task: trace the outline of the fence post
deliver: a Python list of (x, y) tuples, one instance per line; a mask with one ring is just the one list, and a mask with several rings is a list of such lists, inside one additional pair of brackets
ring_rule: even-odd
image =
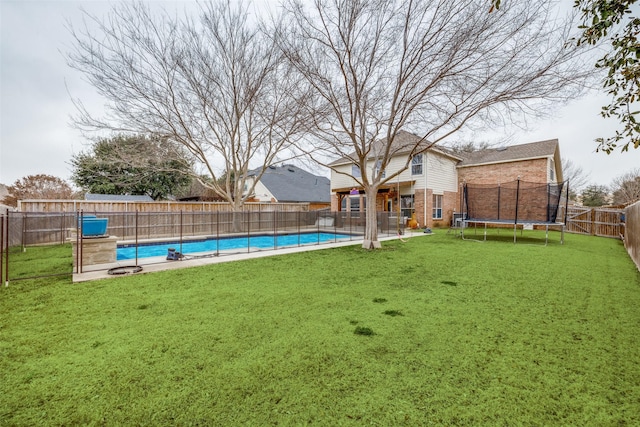
[(216, 215), (216, 256), (219, 256), (219, 243), (220, 235), (219, 231), (220, 219), (220, 210), (217, 210)]
[(251, 212), (248, 210), (242, 212), (243, 216), (247, 217), (246, 223), (247, 221), (247, 253), (250, 253), (250, 241), (251, 221)]
[(81, 208), (79, 215), (77, 219), (77, 227), (76, 237), (77, 241), (76, 248), (76, 254), (77, 272), (82, 274), (82, 245), (83, 241), (82, 237), (83, 227), (83, 211)]
[(298, 246), (300, 246), (300, 242), (301, 238), (300, 234), (301, 230), (300, 225), (300, 220), (301, 212), (299, 211), (296, 212), (297, 226), (297, 232)]
[(3, 283), (4, 279), (4, 243), (4, 237), (5, 217), (3, 213), (1, 216), (0, 214), (0, 283)]
[(136, 267), (138, 264), (138, 210), (136, 207), (135, 216), (135, 263)]
[[(274, 237), (274, 250), (278, 249), (277, 248), (277, 242), (278, 232), (277, 223), (278, 225), (277, 217), (278, 213), (277, 210), (274, 210), (273, 213), (273, 217)], [(260, 216), (260, 211), (259, 214)]]
[(4, 235), (4, 241), (0, 243), (0, 245), (5, 245), (5, 274), (4, 278), (5, 282), (5, 287), (8, 287), (9, 283), (9, 251), (10, 217), (9, 208), (6, 211), (6, 220), (5, 227), (6, 227)]
[(591, 230), (591, 236), (595, 236), (596, 234), (596, 215), (595, 208), (592, 208), (590, 212)]
[(183, 254), (182, 244), (183, 238), (183, 212), (181, 208), (179, 217), (180, 225), (179, 223), (180, 230), (179, 234), (180, 238), (179, 243), (180, 251), (179, 249), (180, 254)]
[(61, 220), (60, 221), (60, 244), (63, 245), (65, 240), (65, 235), (64, 231), (65, 227), (64, 226), (66, 222), (66, 212), (63, 212), (60, 216)]
[(22, 216), (21, 214), (22, 222), (22, 229), (21, 240), (22, 252), (26, 252), (25, 236), (26, 232), (26, 224), (27, 220), (28, 212), (25, 212)]

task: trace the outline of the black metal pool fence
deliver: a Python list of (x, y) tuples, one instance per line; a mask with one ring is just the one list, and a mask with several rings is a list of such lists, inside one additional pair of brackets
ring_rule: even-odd
[[(95, 218), (107, 220), (106, 236), (115, 236), (118, 243), (141, 244), (156, 239), (179, 241), (192, 238), (251, 237), (259, 235), (317, 231), (339, 233), (349, 235), (351, 240), (361, 240), (364, 232), (366, 213), (360, 212), (298, 211), (300, 212), (272, 211), (215, 212), (110, 212), (59, 212), (41, 213), (8, 211), (0, 215), (0, 278), (4, 284), (19, 278), (12, 274), (11, 261), (30, 247), (46, 245), (59, 245), (71, 251), (70, 246), (75, 244), (78, 249), (72, 272), (52, 272), (44, 276), (77, 273), (83, 272), (85, 266), (82, 257), (88, 238), (79, 238), (81, 227)], [(395, 212), (377, 212), (378, 233), (380, 237), (391, 236), (403, 231), (405, 226)], [(19, 279), (23, 279), (43, 276), (30, 276), (21, 275)], [(247, 252), (247, 248), (233, 253)]]

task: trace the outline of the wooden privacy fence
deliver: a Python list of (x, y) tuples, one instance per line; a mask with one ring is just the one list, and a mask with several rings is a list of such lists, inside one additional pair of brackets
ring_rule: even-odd
[(144, 212), (98, 212), (92, 211), (35, 213), (29, 212), (10, 212), (2, 216), (6, 222), (6, 241), (9, 246), (24, 246), (50, 244), (61, 244), (70, 239), (78, 226), (77, 219), (79, 215), (96, 215), (101, 218), (108, 218), (107, 234), (115, 236), (122, 240), (138, 238), (154, 238), (183, 235), (193, 236), (234, 232), (234, 222), (239, 215), (244, 224), (254, 231), (269, 230), (275, 227), (291, 227), (294, 222), (302, 221), (305, 225), (311, 220), (312, 224), (322, 212), (271, 210), (255, 210), (235, 213), (226, 211)]
[(625, 242), (625, 246), (630, 256), (640, 271), (640, 201), (639, 201), (625, 209), (625, 221), (626, 227)]
[[(108, 212), (231, 212), (234, 211), (229, 203), (221, 202), (179, 202), (173, 201), (151, 202), (98, 201), (70, 200), (20, 200), (18, 204), (18, 212), (36, 212), (43, 213), (54, 212), (58, 213), (83, 211), (87, 213)], [(276, 203), (248, 202), (243, 205), (243, 211), (256, 212), (266, 211), (295, 212), (309, 211), (309, 203)]]
[[(621, 238), (625, 235), (625, 226), (623, 221), (624, 209), (595, 208), (571, 206), (567, 208), (565, 230), (570, 233), (582, 234), (606, 237)], [(565, 212), (561, 211), (558, 216), (559, 221), (564, 219)]]

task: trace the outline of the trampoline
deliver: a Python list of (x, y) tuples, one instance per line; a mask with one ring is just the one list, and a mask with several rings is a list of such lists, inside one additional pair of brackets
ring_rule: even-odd
[(472, 238), (465, 237), (465, 231), (471, 224), (484, 226), (484, 233), (482, 241), (487, 241), (487, 229), (489, 225), (497, 227), (513, 226), (513, 242), (517, 243), (517, 230), (529, 227), (533, 229), (543, 227), (545, 231), (545, 245), (549, 244), (549, 227), (559, 228), (561, 232), (560, 244), (564, 243), (565, 218), (558, 218), (559, 207), (564, 203), (564, 215), (566, 216), (568, 200), (568, 182), (556, 183), (541, 183), (527, 182), (519, 179), (515, 181), (498, 184), (463, 184), (462, 198), (462, 217), (460, 235), (465, 240), (479, 240)]

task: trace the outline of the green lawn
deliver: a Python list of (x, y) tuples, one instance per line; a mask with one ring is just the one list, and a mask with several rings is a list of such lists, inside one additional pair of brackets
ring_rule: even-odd
[(437, 230), (435, 235), (383, 243), (383, 250), (368, 252), (355, 246), (76, 284), (65, 278), (17, 281), (0, 291), (0, 425), (411, 425), (559, 425), (598, 426), (640, 425), (640, 275), (618, 240), (568, 234), (562, 247), (554, 233), (549, 247), (493, 240), (483, 243), (463, 241)]

